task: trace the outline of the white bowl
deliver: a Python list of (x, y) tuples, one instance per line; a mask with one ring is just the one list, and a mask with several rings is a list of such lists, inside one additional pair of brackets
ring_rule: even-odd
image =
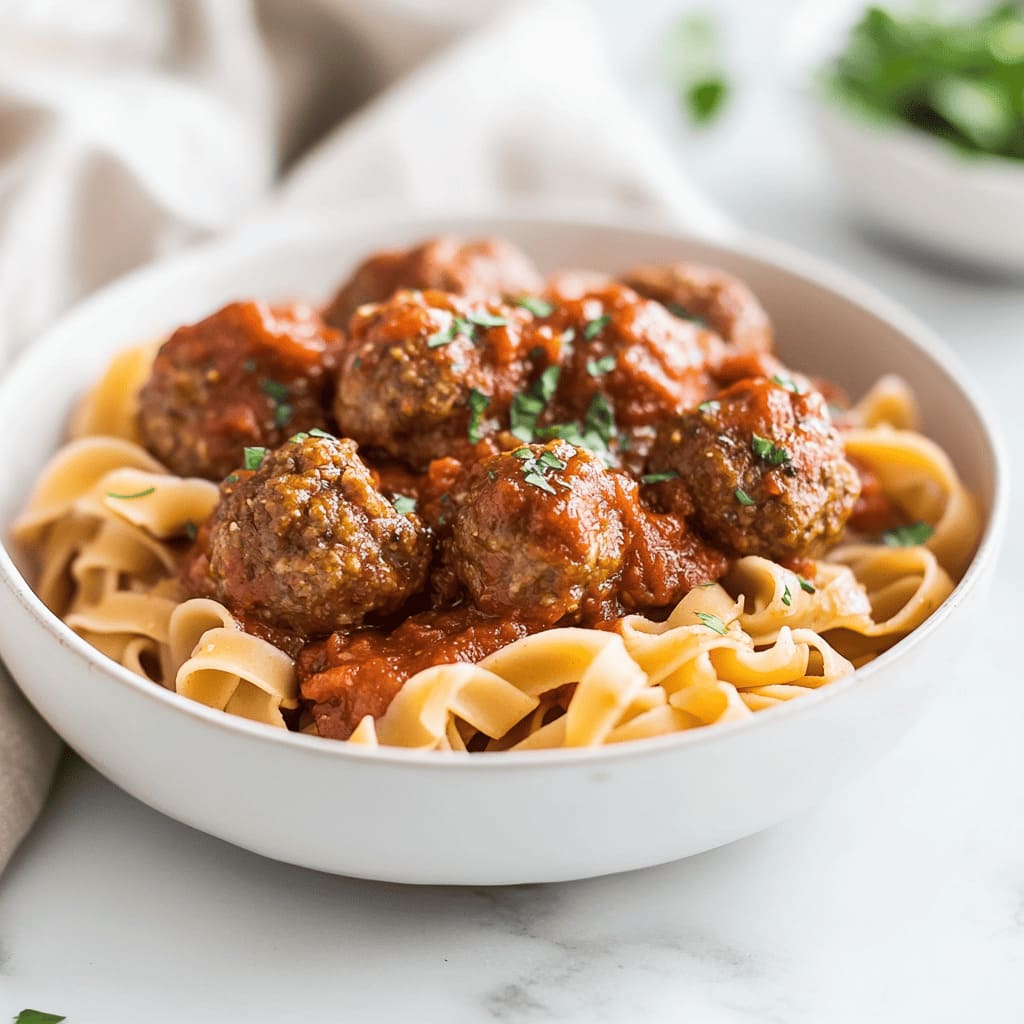
[(967, 392), (963, 371), (925, 328), (862, 286), (805, 257), (760, 241), (733, 248), (690, 239), (669, 230), (525, 216), (345, 219), (279, 226), (206, 248), (126, 278), (78, 308), (37, 344), (0, 385), (0, 433), (10, 438), (0, 481), (0, 524), (10, 525), (47, 457), (61, 443), (71, 403), (117, 349), (196, 318), (236, 296), (325, 296), (353, 263), (370, 251), (448, 230), (472, 236), (499, 232), (526, 248), (546, 270), (568, 265), (610, 270), (689, 257), (722, 266), (750, 283), (775, 319), (783, 355), (797, 367), (830, 375), (857, 394), (883, 372), (901, 373), (916, 387), (928, 431), (950, 454), (988, 511), (985, 534), (972, 566), (949, 600), (911, 636), (854, 676), (746, 721), (602, 749), (469, 755), (364, 749), (266, 727), (208, 709), (144, 681), (110, 662), (73, 634), (38, 601), (6, 551), (0, 551), (0, 652), (31, 701), (59, 733), (92, 765), (142, 802), (195, 827), (272, 858), (337, 873), (404, 882), (484, 884), (565, 880), (647, 866), (697, 853), (763, 829), (825, 797), (887, 749), (922, 711), (947, 673), (950, 653), (971, 642), (970, 618), (993, 564), (1006, 501), (1000, 458), (982, 407)]
[(961, 152), (928, 133), (900, 123), (870, 119), (823, 94), (816, 84), (817, 73), (842, 50), (847, 31), (867, 6), (862, 2), (807, 5), (797, 16), (787, 46), (787, 63), (810, 108), (810, 121), (832, 169), (853, 209), (880, 234), (991, 271), (1016, 276), (1024, 273), (1024, 161)]

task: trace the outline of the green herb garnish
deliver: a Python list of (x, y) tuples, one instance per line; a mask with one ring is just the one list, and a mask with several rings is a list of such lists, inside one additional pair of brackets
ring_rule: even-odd
[(802, 577), (798, 576), (798, 581), (801, 588), (804, 592), (812, 594), (816, 592), (816, 589), (812, 583)]
[(553, 304), (547, 300), (534, 296), (524, 295), (515, 300), (515, 305), (526, 309), (536, 317), (543, 318), (551, 315), (554, 309)]
[(666, 34), (663, 55), (667, 75), (671, 78), (690, 121), (696, 126), (704, 126), (710, 123), (720, 114), (728, 97), (729, 89), (724, 70), (723, 48), (717, 23), (707, 14), (694, 12), (679, 19)]
[(134, 493), (125, 494), (112, 492), (106, 492), (106, 497), (122, 500), (129, 500), (141, 498), (151, 495), (155, 492), (155, 485)]
[(739, 503), (744, 506), (751, 506), (756, 504), (755, 500), (748, 495), (743, 489), (738, 487), (734, 492), (734, 496)]
[(786, 389), (795, 394), (802, 394), (800, 387), (792, 380), (777, 374), (772, 376), (771, 381), (777, 385)]
[(468, 399), (468, 405), (470, 412), (470, 417), (467, 430), (467, 434), (469, 441), (475, 444), (481, 440), (481, 430), (483, 413), (490, 404), (491, 397), (474, 387), (470, 392)]
[(252, 471), (258, 470), (261, 466), (268, 450), (264, 447), (254, 447), (244, 447), (244, 469)]
[(676, 318), (694, 323), (704, 328), (709, 326), (706, 320), (699, 316), (691, 313), (678, 303), (673, 302), (665, 303), (665, 308)]
[(535, 456), (531, 448), (523, 447), (512, 452), (513, 457), (521, 461), (521, 469), (525, 482), (551, 494), (557, 493), (548, 479), (548, 473), (557, 472), (566, 469), (567, 463), (552, 452), (547, 450), (543, 451), (539, 456)]
[(561, 370), (556, 364), (546, 368), (527, 391), (517, 393), (513, 398), (510, 408), (510, 430), (513, 435), (525, 443), (532, 443), (537, 432), (537, 420), (556, 391)]
[(616, 357), (612, 355), (607, 355), (596, 360), (588, 360), (586, 366), (587, 373), (592, 377), (597, 378), (614, 369), (616, 365)]
[(238, 482), (239, 478), (237, 474), (233, 473), (224, 478), (223, 483), (228, 484), (233, 484)]
[(698, 405), (697, 409), (700, 413), (709, 414), (717, 412), (720, 408), (720, 402), (716, 400), (703, 401)]
[(583, 334), (586, 340), (593, 340), (605, 327), (611, 321), (611, 314), (604, 314), (587, 322), (584, 328)]
[(286, 426), (290, 420), (293, 412), (292, 406), (288, 403), (278, 403), (274, 409), (274, 425), (280, 428)]
[(784, 448), (776, 445), (771, 441), (753, 433), (751, 445), (752, 450), (756, 457), (771, 466), (778, 466), (791, 461), (790, 453)]
[(584, 439), (588, 435), (593, 434), (600, 438), (606, 448), (616, 433), (616, 427), (613, 410), (606, 396), (600, 392), (596, 392), (592, 398), (584, 418), (583, 429)]
[(727, 629), (721, 618), (715, 614), (702, 612), (695, 612), (696, 617), (707, 627), (722, 636), (727, 635)]
[(468, 321), (477, 326), (484, 328), (498, 327), (507, 325), (507, 319), (501, 316), (495, 315), (485, 310), (472, 312), (468, 316)]
[(924, 544), (934, 533), (934, 527), (927, 523), (921, 521), (914, 524), (898, 527), (884, 532), (881, 538), (884, 545), (892, 547), (910, 547)]
[(67, 1019), (65, 1016), (40, 1011), (32, 1009), (22, 1009), (14, 1020), (14, 1024), (59, 1024)]
[(392, 500), (392, 504), (396, 512), (402, 515), (407, 515), (416, 511), (417, 503), (414, 498), (405, 495), (397, 494)]
[(192, 521), (188, 519), (183, 526), (184, 532), (189, 541), (195, 541), (198, 534), (198, 529), (196, 524)]
[(260, 388), (266, 394), (275, 402), (284, 402), (288, 401), (290, 394), (288, 386), (273, 379), (266, 378), (260, 382)]
[(792, 602), (791, 592), (789, 587), (787, 583), (784, 588), (784, 592), (782, 596), (782, 602), (785, 606), (790, 607)]
[(706, 125), (716, 118), (728, 97), (729, 88), (725, 78), (714, 77), (697, 81), (688, 86), (684, 94), (684, 101), (692, 123), (699, 126)]
[(679, 478), (679, 473), (675, 471), (666, 471), (646, 474), (641, 477), (641, 483), (646, 484), (655, 484)]

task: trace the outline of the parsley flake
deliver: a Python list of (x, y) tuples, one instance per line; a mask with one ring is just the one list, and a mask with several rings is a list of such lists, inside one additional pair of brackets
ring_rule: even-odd
[(196, 525), (192, 520), (189, 520), (184, 523), (183, 529), (188, 540), (195, 542), (198, 534), (198, 529)]
[(784, 592), (781, 599), (783, 604), (788, 607), (790, 607), (792, 602), (792, 598), (790, 589), (787, 583), (784, 588)]
[(333, 440), (337, 440), (334, 435), (326, 431), (319, 428), (313, 428), (308, 432), (310, 437), (314, 437)]
[(223, 483), (228, 484), (233, 484), (238, 482), (239, 478), (237, 474), (233, 473), (224, 478)]
[(66, 1020), (66, 1016), (30, 1009), (23, 1009), (14, 1020), (14, 1024), (58, 1024)]
[(594, 339), (605, 327), (611, 321), (611, 314), (604, 314), (589, 321), (584, 328), (584, 338), (589, 341)]
[(527, 391), (517, 393), (513, 398), (510, 408), (510, 431), (515, 437), (526, 443), (532, 442), (537, 431), (537, 420), (556, 391), (561, 369), (556, 364), (546, 368), (539, 377)]
[(613, 410), (606, 396), (600, 392), (596, 392), (592, 398), (586, 413), (583, 426), (584, 438), (589, 434), (596, 434), (606, 447), (617, 433)]
[(525, 481), (533, 486), (552, 494), (556, 493), (554, 488), (540, 472), (536, 471), (532, 471), (524, 474)]
[(550, 451), (543, 451), (538, 460), (541, 466), (549, 469), (562, 470), (566, 469), (567, 463)]
[(727, 635), (727, 629), (721, 618), (715, 614), (702, 612), (695, 612), (696, 616), (704, 626), (723, 636)]
[(551, 315), (554, 309), (553, 303), (536, 296), (524, 295), (515, 300), (515, 305), (526, 309), (536, 317), (543, 318)]
[(790, 453), (784, 448), (776, 445), (771, 441), (753, 433), (751, 444), (752, 450), (756, 457), (771, 466), (776, 467), (791, 461)]
[(596, 360), (588, 360), (586, 366), (587, 373), (592, 377), (599, 377), (615, 368), (616, 364), (616, 357), (612, 355), (607, 355)]
[(416, 511), (417, 503), (415, 499), (405, 495), (397, 494), (392, 500), (392, 504), (396, 512), (402, 515), (407, 515)]
[(679, 473), (675, 471), (666, 471), (646, 474), (641, 477), (641, 483), (646, 484), (655, 484), (679, 478)]
[(671, 314), (677, 318), (691, 322), (701, 327), (706, 328), (709, 326), (706, 320), (701, 317), (691, 313), (678, 303), (671, 302), (666, 304), (666, 308)]
[(470, 442), (475, 443), (481, 441), (481, 430), (483, 413), (490, 404), (491, 397), (474, 387), (470, 392), (468, 399), (468, 406), (470, 410), (470, 417), (467, 430), (467, 435)]
[(268, 378), (260, 381), (260, 387), (262, 391), (276, 403), (287, 402), (290, 396), (289, 389), (287, 385), (273, 379)]
[(720, 408), (720, 402), (716, 400), (709, 400), (699, 404), (697, 408), (698, 412), (705, 414), (712, 414), (718, 412)]
[(895, 547), (911, 547), (923, 544), (934, 534), (934, 527), (927, 523), (921, 521), (914, 524), (898, 527), (884, 532), (881, 539), (886, 546)]
[(286, 426), (290, 420), (293, 412), (292, 406), (288, 403), (280, 403), (275, 406), (274, 413), (274, 425), (280, 428)]
[(264, 447), (254, 447), (244, 447), (244, 469), (252, 471), (258, 470), (261, 466), (268, 450)]
[(803, 393), (800, 387), (792, 380), (777, 374), (771, 377), (772, 382), (794, 394), (798, 395)]
[(734, 492), (734, 496), (739, 503), (744, 506), (752, 506), (756, 504), (755, 500), (748, 495), (742, 488), (736, 488)]
[(802, 577), (797, 576), (800, 587), (804, 592), (812, 594), (816, 592), (816, 589), (812, 583)]
[(505, 317), (492, 314), (485, 310), (472, 312), (468, 316), (468, 321), (477, 326), (484, 328), (498, 327), (507, 325), (508, 321)]
[(129, 500), (141, 498), (151, 495), (155, 492), (155, 485), (134, 493), (125, 494), (112, 492), (106, 492), (106, 497), (123, 500)]

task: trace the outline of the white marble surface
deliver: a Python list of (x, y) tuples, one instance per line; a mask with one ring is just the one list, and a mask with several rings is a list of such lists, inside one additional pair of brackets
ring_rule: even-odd
[[(568, 1021), (837, 1024), (983, 1021), (1008, 1024), (1024, 1020), (1024, 674), (1010, 650), (1019, 633), (1019, 584), (1024, 568), (1019, 496), (986, 628), (965, 640), (974, 667), (940, 693), (924, 721), (898, 749), (827, 805), (762, 835), (684, 862), (623, 876), (554, 886), (470, 890), (409, 888), (330, 877), (262, 860), (167, 820), (118, 791), (73, 757), (67, 757), (48, 811), (0, 883), (0, 1022), (27, 1006), (67, 1014), (70, 1024), (176, 1024), (183, 1021)], [(971, 362), (1008, 439), (1016, 480), (1024, 469), (1024, 289), (917, 262), (877, 246), (846, 222), (780, 77), (777, 38), (789, 4), (732, 3), (727, 10), (733, 59), (744, 68), (740, 94), (727, 120), (699, 141), (690, 137), (652, 75), (648, 56), (657, 28), (678, 4), (657, 0), (641, 7), (604, 0), (599, 10), (624, 80), (647, 114), (655, 117), (693, 176), (740, 221), (831, 258), (888, 291), (933, 325)]]

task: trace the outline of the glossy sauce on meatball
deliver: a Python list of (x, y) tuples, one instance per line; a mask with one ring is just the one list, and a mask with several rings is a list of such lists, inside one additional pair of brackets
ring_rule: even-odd
[(406, 250), (387, 251), (373, 255), (357, 267), (351, 278), (342, 285), (324, 312), (326, 322), (347, 330), (350, 317), (364, 304), (384, 302), (399, 290), (435, 290), (484, 299), (511, 297), (534, 292), (539, 286), (539, 276), (530, 260), (515, 246), (503, 239), (493, 238), (471, 241), (444, 236)]
[(808, 555), (839, 536), (859, 494), (857, 471), (845, 460), (842, 441), (830, 422), (826, 402), (817, 391), (799, 391), (793, 381), (755, 378), (738, 382), (691, 413), (662, 425), (648, 463), (652, 473), (674, 476), (659, 485), (660, 499), (667, 507), (690, 510), (703, 531), (713, 541), (739, 554), (761, 554), (778, 560)]
[(220, 480), (238, 465), (244, 446), (276, 446), (298, 431), (328, 427), (335, 354), (341, 339), (310, 307), (299, 304), (269, 306), (261, 302), (235, 302), (199, 322), (179, 328), (159, 349), (150, 376), (139, 395), (138, 424), (144, 444), (156, 457), (178, 475)]
[(259, 468), (232, 483), (230, 478), (209, 526), (208, 571), (214, 595), (235, 613), (247, 615), (271, 627), (309, 636), (323, 635), (344, 626), (360, 624), (368, 615), (394, 611), (425, 585), (430, 555), (430, 540), (417, 515), (398, 511), (374, 486), (370, 471), (358, 456), (355, 442), (327, 437), (299, 437), (266, 454)]

